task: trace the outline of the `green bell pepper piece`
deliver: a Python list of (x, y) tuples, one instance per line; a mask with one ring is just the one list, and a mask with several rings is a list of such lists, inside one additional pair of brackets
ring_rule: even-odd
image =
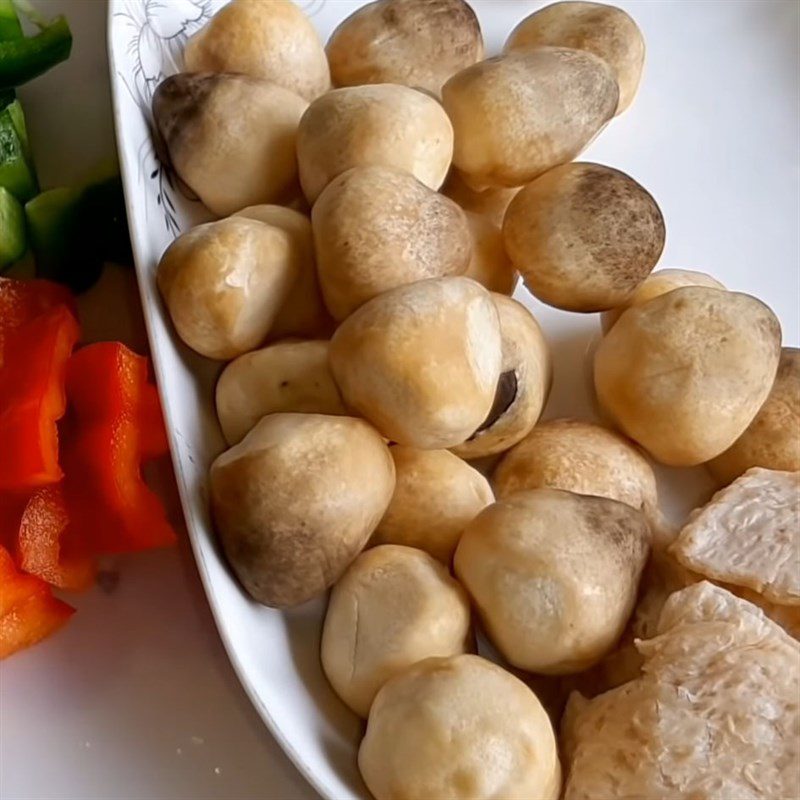
[(42, 28), (36, 36), (0, 41), (0, 89), (16, 87), (38, 76), (69, 57), (72, 44), (72, 35), (65, 17), (59, 16)]
[(57, 281), (66, 285), (76, 292), (81, 292), (91, 287), (99, 277), (106, 261), (124, 264), (133, 263), (120, 176), (115, 176), (77, 188), (64, 187), (46, 191), (25, 205), (31, 248), (35, 256), (37, 276)]
[(26, 223), (25, 214), (22, 206), (16, 198), (5, 188), (0, 187), (0, 271), (17, 261), (23, 256), (27, 248), (26, 235)]
[[(0, 186), (4, 187), (17, 197), (20, 202), (25, 202), (37, 194), (38, 184), (34, 170), (28, 157), (29, 149), (21, 110), (17, 100), (0, 112)], [(12, 110), (13, 105), (19, 107)]]
[(11, 0), (0, 0), (0, 41), (18, 39), (23, 38), (23, 32), (14, 4)]

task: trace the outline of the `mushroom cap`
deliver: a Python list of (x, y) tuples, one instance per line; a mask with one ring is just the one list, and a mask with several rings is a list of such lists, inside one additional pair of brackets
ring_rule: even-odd
[(210, 469), (210, 489), (212, 513), (226, 557), (243, 586), (255, 600), (269, 606), (282, 608), (301, 604), (326, 590), (337, 580), (362, 549), (388, 506), (394, 487), (394, 467), (389, 451), (379, 434), (363, 420), (350, 417), (313, 414), (279, 413), (264, 417), (241, 442), (217, 457)]

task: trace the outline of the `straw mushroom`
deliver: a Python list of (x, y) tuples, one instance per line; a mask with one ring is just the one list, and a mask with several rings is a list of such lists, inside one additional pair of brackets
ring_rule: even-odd
[(301, 185), (308, 201), (312, 204), (331, 180), (354, 166), (385, 166), (407, 171), (431, 189), (436, 190), (441, 186), (449, 169), (453, 150), (453, 129), (447, 115), (439, 103), (427, 94), (407, 87), (391, 84), (372, 85), (335, 89), (316, 99), (303, 116), (297, 134), (297, 157)]
[(561, 770), (555, 737), (549, 717), (534, 693), (520, 680), (484, 658), (468, 654), (446, 658), (428, 658), (388, 682), (377, 695), (370, 712), (366, 733), (358, 753), (358, 764), (365, 783), (376, 800), (395, 800), (402, 797), (411, 800), (495, 798), (506, 800), (557, 800), (561, 790)]
[(351, 86), (363, 84), (392, 83), (422, 88), (438, 96), (442, 85), (453, 73), (482, 59), (484, 50), (479, 22), (472, 8), (463, 0), (377, 0), (362, 7), (345, 19), (333, 32), (327, 46), (327, 53), (333, 80), (337, 86)]
[(598, 346), (594, 360), (594, 382), (600, 407), (625, 433), (663, 463), (674, 466), (690, 466), (708, 461), (729, 448), (745, 431), (769, 395), (777, 371), (781, 342), (781, 329), (777, 318), (767, 306), (749, 295), (695, 286), (676, 289), (624, 312)]
[(521, 186), (554, 167), (574, 159), (589, 143), (614, 114), (618, 99), (617, 83), (611, 70), (605, 62), (588, 52), (561, 48), (544, 47), (488, 59), (465, 69), (453, 76), (442, 88), (442, 102), (452, 122), (455, 135), (453, 162), (473, 189)]
[(187, 41), (184, 51), (184, 60), (187, 72), (239, 73), (266, 80), (290, 90), (310, 101), (326, 91), (330, 85), (329, 67), (321, 41), (312, 23), (292, 0), (232, 0), (218, 11), (207, 24)]
[(383, 545), (365, 551), (358, 556), (332, 590), (324, 623), (321, 642), (321, 661), (324, 672), (339, 697), (360, 716), (366, 718), (377, 691), (391, 678), (425, 658), (457, 655), (467, 651), (471, 643), (471, 620), (469, 602), (464, 590), (450, 575), (446, 567), (423, 551), (398, 545)]
[(284, 230), (249, 219), (232, 217), (192, 228), (175, 239), (162, 256), (157, 273), (158, 285), (178, 334), (185, 343), (202, 355), (216, 359), (230, 359), (258, 347), (264, 340), (298, 276), (297, 258), (291, 238)]
[(298, 124), (307, 106), (306, 100), (281, 86), (244, 75), (199, 73), (181, 73), (167, 78), (156, 89), (153, 100), (153, 115), (164, 162), (170, 164), (180, 178), (214, 214), (226, 216), (250, 205), (279, 202), (290, 197), (296, 191), (297, 169), (295, 146)]
[(389, 448), (395, 465), (396, 487), (390, 504), (371, 541), (376, 544), (389, 543), (420, 548), (448, 566), (465, 526), (482, 510), (495, 499), (488, 481), (480, 472), (448, 450), (422, 450), (396, 445)]
[(279, 413), (264, 417), (242, 441), (219, 456), (210, 467), (210, 488), (212, 513), (226, 557), (243, 586), (254, 599), (268, 606), (283, 608), (298, 605), (318, 595), (334, 584), (362, 549), (388, 506), (394, 487), (394, 467), (388, 449), (379, 434), (364, 421), (350, 417), (313, 414)]
[(336, 177), (319, 196), (311, 213), (320, 283), (327, 307), (336, 319), (342, 320), (369, 299), (390, 289), (424, 279), (458, 275), (464, 272), (470, 260), (472, 245), (470, 232), (464, 212), (452, 201), (424, 185), (408, 173), (393, 168), (371, 166), (354, 168)]
[(466, 442), (453, 448), (453, 452), (462, 458), (474, 459), (499, 453), (514, 445), (526, 436), (533, 427), (541, 414), (549, 392), (552, 376), (551, 356), (543, 332), (530, 311), (517, 301), (504, 295), (492, 294), (500, 320), (502, 355), (501, 373), (492, 407), (486, 419)]
[(551, 170), (522, 189), (508, 207), (503, 226), (504, 241), (512, 263), (521, 273), (527, 287), (538, 299), (561, 309), (586, 312), (604, 310), (624, 303), (651, 272), (660, 257), (665, 241), (665, 224), (659, 208), (647, 191), (627, 175), (610, 167), (589, 163), (569, 163)]
[(261, 418), (269, 414), (281, 412), (315, 413), (337, 415), (346, 412), (328, 365), (328, 353), (329, 345), (327, 341), (288, 341), (274, 344), (240, 356), (227, 365), (220, 376), (216, 389), (216, 408), (223, 434), (229, 445), (237, 444)]
[(546, 46), (567, 47), (590, 52), (607, 62), (613, 71), (619, 86), (619, 98), (616, 114), (620, 114), (631, 105), (640, 82), (645, 55), (645, 43), (641, 32), (633, 19), (623, 10), (614, 6), (591, 2), (557, 2), (538, 10), (521, 21), (510, 35), (504, 48), (508, 52)]
[(649, 535), (646, 520), (637, 510), (613, 500), (550, 489), (523, 490), (486, 508), (468, 525), (461, 538), (454, 559), (455, 573), (466, 588), (478, 610), (490, 639), (509, 662), (520, 669), (547, 674), (568, 674), (586, 670), (606, 655), (619, 639), (632, 612), (648, 552)]
[(385, 437), (394, 442), (423, 449), (447, 448), (466, 441), (485, 419), (491, 409), (501, 368), (501, 335), (497, 311), (490, 294), (477, 283), (461, 276), (420, 281), (385, 292), (364, 304), (342, 323), (331, 340), (330, 363), (346, 405), (372, 422)]

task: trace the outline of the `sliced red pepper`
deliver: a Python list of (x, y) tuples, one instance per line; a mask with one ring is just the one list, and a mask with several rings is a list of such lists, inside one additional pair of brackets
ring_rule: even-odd
[(64, 460), (69, 508), (73, 524), (86, 536), (91, 548), (97, 553), (120, 553), (174, 544), (175, 536), (159, 499), (144, 483), (140, 469), (142, 458), (162, 449), (163, 432), (159, 433), (158, 417), (154, 414), (153, 387), (147, 383), (147, 360), (118, 343), (100, 343), (85, 347), (74, 355), (68, 367), (67, 390), (72, 412), (69, 426), (65, 430)]
[(22, 280), (0, 277), (0, 365), (2, 365), (5, 341), (8, 335), (44, 312), (61, 305), (66, 306), (77, 319), (76, 307), (72, 295), (65, 287), (53, 282), (44, 280)]
[(141, 444), (141, 450), (142, 460), (148, 460), (165, 455), (169, 449), (166, 431), (158, 391), (154, 385), (148, 383), (142, 388), (140, 420)]
[(66, 367), (72, 350), (79, 337), (78, 323), (69, 309), (61, 304), (12, 330), (5, 340), (5, 359), (0, 372), (0, 451), (4, 456), (0, 461), (0, 489), (14, 491), (29, 490), (59, 481), (63, 476), (59, 462), (57, 422), (64, 414), (66, 408), (65, 383)]
[(0, 546), (0, 660), (45, 638), (63, 626), (74, 612), (73, 608), (53, 596), (50, 587), (40, 579), (18, 571), (10, 554)]
[(0, 547), (4, 547), (10, 551), (16, 546), (17, 536), (22, 515), (28, 499), (26, 495), (9, 494), (3, 493), (0, 497)]
[(71, 522), (62, 484), (38, 488), (32, 495), (24, 509), (19, 526), (16, 547), (17, 563), (23, 571), (36, 576), (61, 589), (79, 591), (89, 588), (94, 581), (95, 566), (79, 533)]

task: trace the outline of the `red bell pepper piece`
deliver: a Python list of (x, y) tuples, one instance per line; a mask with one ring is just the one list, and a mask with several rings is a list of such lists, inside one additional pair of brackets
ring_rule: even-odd
[(140, 469), (142, 458), (162, 450), (165, 440), (161, 418), (154, 413), (154, 388), (147, 381), (147, 359), (135, 354), (119, 343), (108, 342), (88, 346), (78, 351), (70, 360), (67, 376), (67, 391), (72, 413), (65, 434), (64, 460), (68, 501), (72, 522), (87, 538), (91, 548), (97, 553), (120, 553), (173, 544), (176, 538), (159, 499), (144, 483)]
[(61, 589), (77, 591), (85, 590), (92, 585), (95, 574), (95, 565), (79, 535), (71, 522), (62, 485), (58, 484), (36, 490), (24, 508), (19, 525), (16, 547), (17, 564), (25, 572), (36, 576)]
[(38, 578), (18, 571), (10, 554), (0, 546), (0, 660), (45, 638), (62, 626), (74, 612), (73, 608), (54, 597), (48, 584)]
[(60, 304), (10, 331), (5, 340), (5, 357), (0, 373), (0, 454), (0, 489), (13, 491), (28, 490), (59, 481), (63, 476), (59, 463), (57, 421), (65, 414), (66, 402), (64, 385), (67, 363), (80, 334), (78, 324), (70, 309)]
[(9, 334), (24, 324), (30, 321), (44, 312), (61, 305), (65, 306), (77, 317), (74, 299), (67, 288), (59, 284), (44, 280), (22, 280), (0, 277), (0, 366), (3, 362), (4, 344)]

